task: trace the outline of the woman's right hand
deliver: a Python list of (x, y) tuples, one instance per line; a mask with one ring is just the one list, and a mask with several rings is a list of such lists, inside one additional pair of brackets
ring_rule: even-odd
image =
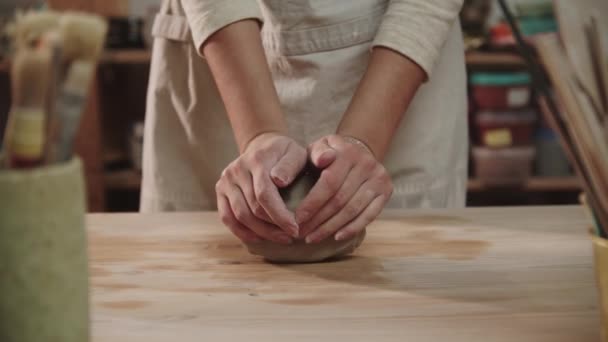
[(289, 244), (293, 241), (291, 237), (298, 237), (299, 229), (294, 216), (287, 208), (279, 193), (278, 188), (289, 185), (304, 166), (307, 159), (306, 149), (289, 137), (275, 133), (264, 133), (251, 140), (241, 155), (226, 167), (216, 185), (216, 191), (218, 210), (223, 223), (240, 239), (245, 242), (256, 242), (262, 239), (284, 244)]

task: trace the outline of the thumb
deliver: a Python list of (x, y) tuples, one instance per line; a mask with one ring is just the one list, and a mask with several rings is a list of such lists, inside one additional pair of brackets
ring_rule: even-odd
[(315, 142), (309, 146), (309, 152), (311, 161), (318, 169), (323, 169), (329, 166), (336, 159), (337, 155), (336, 150), (331, 147), (328, 143), (327, 139), (323, 138)]
[[(304, 167), (307, 160), (302, 147), (298, 146), (295, 149), (290, 147), (286, 152), (272, 168), (270, 174), (272, 180), (275, 185), (280, 188), (285, 187), (291, 183)], [(303, 151), (298, 151), (299, 148)]]

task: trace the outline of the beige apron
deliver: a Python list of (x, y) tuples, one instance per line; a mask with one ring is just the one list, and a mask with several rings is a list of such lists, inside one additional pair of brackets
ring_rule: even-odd
[[(141, 205), (141, 211), (207, 210), (216, 209), (214, 185), (226, 165), (239, 155), (223, 105), (205, 60), (199, 56), (193, 43), (187, 20), (179, 0), (167, 0), (153, 26), (154, 43), (148, 94), (144, 146), (144, 160)], [(384, 0), (346, 2), (259, 0), (264, 18), (262, 38), (276, 88), (293, 138), (305, 145), (320, 137), (334, 132), (366, 68), (372, 41), (388, 2)], [(461, 207), (465, 204), (468, 148), (464, 54), (459, 23), (455, 21), (430, 79), (419, 90), (400, 124), (384, 162), (394, 182), (395, 191), (387, 207), (400, 208), (441, 207)]]

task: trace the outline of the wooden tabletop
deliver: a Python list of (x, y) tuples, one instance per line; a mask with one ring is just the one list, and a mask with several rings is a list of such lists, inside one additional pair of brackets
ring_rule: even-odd
[(504, 341), (599, 341), (599, 323), (591, 257), (591, 246), (586, 230), (588, 223), (580, 207), (528, 207), (425, 211), (390, 211), (369, 227), (367, 239), (353, 257), (341, 261), (304, 265), (272, 265), (248, 254), (220, 223), (214, 213), (148, 214), (96, 214), (88, 216), (92, 280), (93, 342), (218, 341)]

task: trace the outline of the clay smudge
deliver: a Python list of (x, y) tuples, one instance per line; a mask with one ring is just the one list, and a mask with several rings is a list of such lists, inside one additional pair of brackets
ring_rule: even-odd
[[(399, 241), (392, 241), (384, 239), (375, 238), (371, 235), (367, 245), (362, 245), (362, 250), (367, 254), (371, 254), (382, 257), (408, 257), (437, 256), (451, 260), (471, 260), (476, 258), (491, 245), (489, 242), (481, 240), (447, 239), (442, 237), (440, 231), (429, 229), (427, 230), (421, 230), (411, 231), (399, 238)], [(373, 248), (373, 252), (367, 250)]]

